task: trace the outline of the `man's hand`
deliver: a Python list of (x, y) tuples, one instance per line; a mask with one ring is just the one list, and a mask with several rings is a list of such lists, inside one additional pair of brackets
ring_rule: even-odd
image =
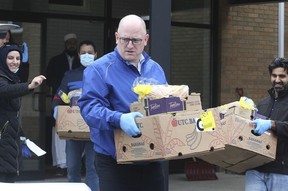
[(136, 117), (143, 117), (143, 115), (139, 112), (130, 112), (132, 113), (123, 114), (121, 115), (120, 120), (120, 126), (121, 128), (128, 136), (133, 137), (140, 137), (142, 134), (140, 130), (137, 126), (135, 120)]
[(266, 131), (270, 129), (271, 129), (271, 124), (272, 126), (271, 120), (257, 119), (255, 120), (254, 120), (251, 122), (255, 125), (254, 134), (261, 135)]

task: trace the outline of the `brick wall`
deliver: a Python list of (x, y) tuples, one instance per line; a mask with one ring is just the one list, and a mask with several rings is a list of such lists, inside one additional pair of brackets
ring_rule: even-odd
[(278, 3), (235, 6), (231, 6), (223, 2), (227, 1), (221, 1), (219, 22), (219, 50), (220, 54), (219, 63), (221, 67), (221, 86), (219, 90), (221, 105), (233, 101), (238, 100), (239, 96), (235, 92), (235, 88), (243, 88), (244, 95), (251, 98), (256, 102), (260, 99), (267, 95), (267, 89), (271, 88), (270, 79), (267, 67), (278, 54)]

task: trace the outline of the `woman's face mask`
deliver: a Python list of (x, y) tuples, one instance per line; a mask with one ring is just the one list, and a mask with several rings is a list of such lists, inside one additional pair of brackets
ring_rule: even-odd
[(80, 57), (80, 61), (83, 66), (86, 67), (88, 66), (94, 61), (95, 55), (86, 53), (87, 54), (81, 54)]

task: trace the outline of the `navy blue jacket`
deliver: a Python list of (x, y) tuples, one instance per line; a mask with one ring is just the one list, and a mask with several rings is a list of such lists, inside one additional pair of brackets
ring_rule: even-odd
[(60, 85), (56, 93), (53, 98), (53, 108), (58, 105), (64, 105), (65, 103), (63, 102), (58, 94), (60, 90), (68, 95), (69, 92), (73, 90), (80, 89), (82, 88), (83, 70), (84, 72), (85, 67), (83, 66), (80, 67), (73, 70), (66, 71)]

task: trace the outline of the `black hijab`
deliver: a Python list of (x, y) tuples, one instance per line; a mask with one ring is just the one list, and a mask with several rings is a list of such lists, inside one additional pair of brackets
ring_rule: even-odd
[(22, 60), (22, 54), (20, 50), (18, 45), (14, 45), (15, 44), (11, 45), (5, 45), (0, 48), (0, 70), (2, 71), (10, 78), (14, 81), (17, 82), (19, 81), (19, 77), (16, 71), (16, 73), (11, 72), (8, 67), (6, 61), (8, 53), (12, 51), (18, 51), (20, 55), (20, 60)]

